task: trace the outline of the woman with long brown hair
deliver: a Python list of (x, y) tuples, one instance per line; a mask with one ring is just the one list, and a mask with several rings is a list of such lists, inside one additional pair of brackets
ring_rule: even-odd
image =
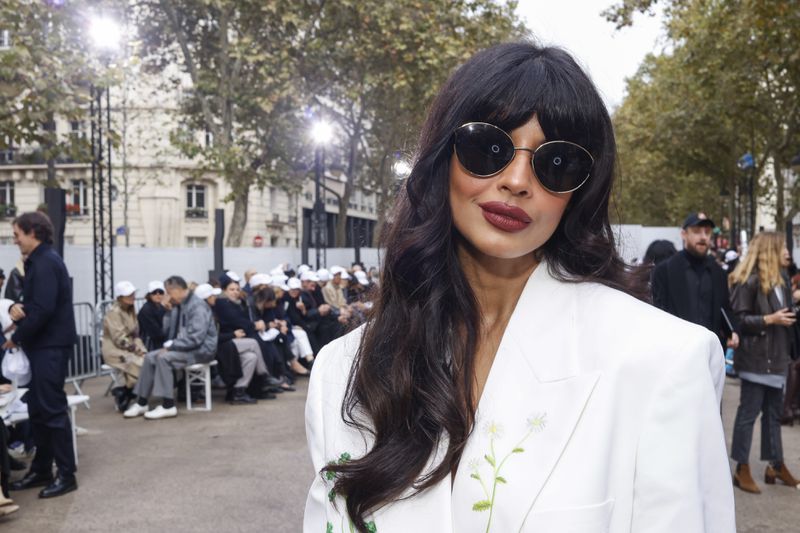
[(322, 348), (311, 376), (306, 411), (308, 443), (316, 475), (306, 505), (304, 532), (457, 533), (537, 531), (733, 533), (733, 494), (719, 411), (719, 392), (724, 376), (720, 342), (706, 329), (671, 316), (634, 297), (646, 294), (646, 280), (624, 264), (617, 253), (608, 212), (616, 154), (611, 118), (590, 79), (565, 51), (524, 43), (508, 43), (479, 52), (452, 75), (435, 100), (423, 128), (417, 158), (398, 197), (383, 240), (382, 277), (367, 324)]
[(789, 265), (790, 256), (782, 235), (775, 232), (761, 232), (752, 239), (746, 255), (730, 276), (732, 288), (732, 307), (739, 320), (742, 341), (734, 356), (734, 367), (741, 380), (741, 394), (734, 427), (731, 456), (737, 463), (733, 481), (735, 486), (752, 493), (761, 493), (760, 489), (752, 477), (749, 466), (749, 456), (754, 424), (761, 412), (761, 460), (769, 462), (764, 473), (766, 483), (773, 485), (777, 479), (790, 486), (800, 488), (800, 481), (794, 478), (783, 462), (783, 456), (780, 421), (783, 407), (783, 390), (793, 342), (792, 327), (796, 320), (792, 307), (792, 293), (783, 270)]

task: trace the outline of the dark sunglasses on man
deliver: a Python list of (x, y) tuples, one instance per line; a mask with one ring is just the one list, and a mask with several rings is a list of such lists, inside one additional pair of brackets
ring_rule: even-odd
[(542, 186), (550, 192), (563, 194), (575, 191), (585, 183), (589, 176), (594, 162), (592, 155), (583, 147), (570, 141), (556, 140), (543, 143), (535, 150), (523, 147), (515, 147), (510, 135), (497, 126), (482, 122), (469, 122), (457, 128), (454, 133), (454, 148), (456, 156), (464, 169), (476, 178), (490, 178), (500, 173), (510, 164), (518, 150), (526, 151), (532, 153), (531, 162), (534, 172)]

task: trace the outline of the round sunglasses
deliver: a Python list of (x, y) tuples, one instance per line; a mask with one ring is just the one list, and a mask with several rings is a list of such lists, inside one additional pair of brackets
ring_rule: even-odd
[(515, 147), (511, 136), (499, 127), (483, 122), (471, 122), (458, 127), (454, 133), (454, 151), (463, 168), (475, 177), (488, 178), (499, 174), (510, 164), (518, 150), (526, 151), (532, 153), (531, 162), (534, 173), (542, 186), (550, 192), (563, 194), (574, 191), (581, 187), (589, 177), (594, 160), (589, 151), (577, 144), (568, 141), (558, 140), (543, 143), (534, 150), (522, 147)]

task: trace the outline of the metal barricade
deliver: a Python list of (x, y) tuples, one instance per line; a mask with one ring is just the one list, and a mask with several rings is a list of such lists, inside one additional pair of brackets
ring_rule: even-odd
[[(68, 364), (66, 382), (71, 384), (78, 394), (82, 394), (81, 387), (83, 380), (99, 375), (100, 371), (101, 361), (99, 354), (96, 330), (95, 310), (93, 305), (87, 302), (73, 303), (77, 338)], [(89, 402), (85, 402), (87, 409)]]

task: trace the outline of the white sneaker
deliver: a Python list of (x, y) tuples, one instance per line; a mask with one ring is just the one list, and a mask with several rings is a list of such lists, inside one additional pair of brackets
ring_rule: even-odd
[(148, 406), (142, 406), (135, 402), (133, 405), (126, 410), (122, 415), (126, 418), (134, 418), (144, 414), (148, 412)]
[(166, 409), (161, 405), (145, 413), (144, 416), (147, 419), (157, 419), (168, 418), (177, 416), (177, 408), (176, 406)]

